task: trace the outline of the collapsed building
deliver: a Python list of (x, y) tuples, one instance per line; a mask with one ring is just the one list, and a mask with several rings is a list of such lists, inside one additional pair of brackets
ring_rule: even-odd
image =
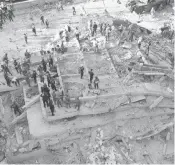
[[(31, 87), (27, 87), (24, 81), (21, 88), (1, 86), (0, 123), (0, 161), (4, 161), (7, 163), (63, 163), (68, 164), (83, 163), (107, 163), (130, 164), (134, 163), (155, 164), (174, 164), (174, 71), (172, 68), (172, 61), (168, 58), (168, 53), (173, 53), (173, 40), (160, 34), (154, 34), (149, 30), (125, 20), (116, 19), (104, 12), (103, 15), (91, 14), (81, 16), (77, 16), (81, 32), (80, 43), (73, 36), (71, 42), (66, 45), (67, 52), (60, 56), (54, 53), (56, 70), (50, 73), (55, 79), (57, 87), (61, 86), (64, 92), (68, 91), (71, 98), (71, 108), (66, 108), (65, 104), (60, 108), (55, 107), (55, 116), (51, 116), (51, 112), (48, 108), (44, 108), (42, 100), (40, 96), (41, 92), (41, 84), (39, 79), (37, 85)], [(99, 23), (106, 21), (114, 27), (111, 32), (111, 36), (110, 41), (106, 42), (104, 36), (96, 36), (99, 43), (99, 52), (94, 53), (91, 43), (92, 38), (88, 39), (88, 31), (86, 22), (91, 19), (95, 20)], [(99, 76), (100, 82), (100, 90), (88, 89), (88, 72), (92, 68), (95, 74)], [(13, 100), (16, 100), (22, 109), (22, 114), (17, 116), (11, 111), (10, 106)], [(31, 58), (31, 64), (30, 69), (34, 71), (40, 62), (41, 57), (35, 58), (40, 52), (34, 52)], [(85, 68), (85, 78), (80, 81), (78, 69), (82, 63)], [(80, 96), (81, 106), (79, 112), (74, 107), (76, 96)], [(140, 51), (137, 47), (137, 41), (141, 34), (144, 38)], [(129, 41), (130, 30), (134, 32), (134, 38), (132, 42)], [(125, 30), (120, 34), (119, 27), (121, 23)], [(151, 44), (148, 55), (147, 51), (147, 45), (151, 40)]]

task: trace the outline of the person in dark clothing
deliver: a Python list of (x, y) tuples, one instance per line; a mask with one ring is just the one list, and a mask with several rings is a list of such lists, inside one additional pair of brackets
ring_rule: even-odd
[(22, 74), (22, 70), (20, 62), (18, 62), (18, 67), (17, 65), (19, 73)]
[(40, 19), (41, 20), (41, 24), (45, 24), (44, 18), (43, 14)]
[(43, 92), (46, 92), (48, 95), (50, 99), (50, 90), (45, 83), (43, 87)]
[(44, 107), (45, 109), (47, 105), (48, 108), (49, 106), (49, 96), (47, 92), (43, 92), (41, 95), (43, 101)]
[(12, 12), (8, 12), (8, 16), (10, 21), (12, 22), (13, 21), (13, 17), (11, 13)]
[(76, 107), (79, 112), (80, 108), (81, 103), (79, 97), (77, 97), (75, 101), (76, 102), (75, 107), (75, 109)]
[(44, 72), (48, 71), (47, 70), (47, 64), (45, 60), (44, 59), (43, 57), (41, 62), (43, 67)]
[(55, 81), (52, 77), (51, 82), (51, 86), (52, 90), (53, 90), (57, 91), (55, 83)]
[(73, 15), (76, 15), (76, 12), (75, 7), (72, 7), (73, 13)]
[(149, 41), (147, 49), (147, 56), (149, 56), (149, 52), (151, 44), (151, 41)]
[(103, 23), (101, 23), (100, 26), (100, 32), (102, 36), (103, 34)]
[(9, 62), (7, 53), (6, 53), (3, 58), (2, 60), (8, 65), (8, 61)]
[(80, 33), (78, 29), (78, 27), (76, 27), (75, 32), (75, 36), (78, 41), (79, 43), (80, 41)]
[(89, 72), (90, 78), (90, 83), (92, 83), (93, 77), (94, 75), (93, 70), (92, 68)]
[(26, 44), (28, 43), (28, 38), (26, 33), (25, 32), (24, 37)]
[(97, 26), (96, 22), (94, 22), (93, 27), (92, 37), (93, 36), (95, 36), (93, 35), (97, 33)]
[(5, 74), (9, 73), (9, 74), (13, 75), (12, 74), (9, 69), (7, 64), (4, 64), (2, 67)]
[(50, 87), (51, 81), (51, 76), (48, 70), (47, 72), (47, 77), (48, 87)]
[(52, 100), (52, 99), (50, 99), (49, 104), (50, 109), (51, 111), (53, 117), (54, 115), (55, 108)]
[(13, 109), (16, 116), (17, 115), (17, 111), (20, 116), (21, 114), (21, 112), (19, 106), (16, 102), (17, 101), (13, 101), (12, 106), (11, 104), (11, 109)]
[(39, 72), (40, 82), (43, 82), (44, 84), (44, 74), (42, 70)]
[(84, 67), (82, 66), (79, 68), (80, 78), (83, 79), (84, 73)]
[(37, 82), (37, 74), (35, 70), (34, 70), (32, 74), (32, 78), (33, 78), (35, 85)]
[(51, 55), (49, 57), (49, 67), (53, 67), (53, 59)]
[(46, 23), (46, 28), (49, 28), (49, 22), (46, 18), (45, 25)]
[(99, 84), (98, 86), (99, 82), (99, 78), (96, 76), (94, 81), (94, 85), (95, 89), (99, 89)]
[(6, 81), (7, 85), (11, 87), (11, 81), (7, 73), (4, 73), (4, 77)]
[(19, 73), (18, 67), (18, 63), (15, 58), (13, 63), (14, 63), (15, 70), (16, 68), (17, 73)]
[(36, 29), (34, 23), (32, 26), (32, 31), (36, 37), (37, 33), (36, 35)]

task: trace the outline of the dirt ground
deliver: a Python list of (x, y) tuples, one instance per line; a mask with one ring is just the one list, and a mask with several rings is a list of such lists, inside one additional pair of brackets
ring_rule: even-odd
[[(154, 109), (150, 110), (149, 107), (138, 108), (138, 106), (146, 105), (145, 100), (138, 102), (136, 107), (130, 107), (123, 110), (101, 114), (76, 116), (60, 120), (55, 120), (48, 122), (43, 119), (42, 108), (40, 101), (33, 105), (27, 110), (27, 117), (21, 122), (15, 125), (15, 129), (9, 126), (9, 135), (6, 159), (9, 164), (15, 163), (58, 164), (62, 163), (71, 164), (87, 163), (89, 158), (93, 156), (93, 161), (96, 157), (109, 159), (110, 164), (114, 159), (116, 163), (130, 163), (173, 164), (172, 155), (174, 155), (173, 147), (174, 141), (172, 125), (154, 136), (140, 140), (137, 139), (160, 129), (173, 121), (174, 117), (173, 109), (165, 107), (174, 103), (174, 99), (166, 99)], [(37, 7), (20, 9), (15, 11), (15, 15), (14, 22), (7, 21), (0, 33), (0, 38), (4, 38), (0, 42), (0, 59), (7, 52), (12, 66), (13, 57), (19, 59), (24, 58), (24, 52), (27, 50), (33, 53), (32, 58), (32, 62), (41, 61), (41, 56), (39, 52), (41, 47), (46, 48), (58, 35), (60, 29), (63, 29), (66, 24), (70, 23), (72, 28), (79, 27), (81, 30), (81, 37), (87, 33), (87, 20), (92, 19), (98, 22), (112, 22), (110, 17), (125, 19), (135, 24), (140, 19), (133, 12), (132, 15), (124, 5), (126, 0), (122, 0), (122, 4), (118, 4), (117, 1), (111, 0), (107, 1), (85, 2), (65, 6), (63, 11), (58, 11), (54, 9), (43, 11)], [(123, 56), (131, 52), (133, 55), (136, 51), (136, 39), (132, 45), (130, 50), (116, 46), (116, 40), (112, 40), (107, 43), (106, 47), (114, 46), (113, 50), (109, 50), (110, 55), (102, 48), (97, 54), (92, 51), (81, 53), (78, 47), (77, 43), (73, 34), (71, 34), (70, 41), (67, 45), (67, 52), (63, 55), (58, 55), (58, 63), (62, 78), (65, 89), (69, 89), (71, 97), (77, 96), (77, 91), (84, 96), (96, 96), (96, 91), (91, 91), (87, 92), (88, 78), (88, 74), (86, 73), (84, 79), (80, 80), (78, 69), (81, 64), (84, 64), (87, 73), (91, 68), (100, 79), (100, 95), (121, 93), (124, 91), (130, 91), (135, 88), (139, 88), (139, 84), (148, 82), (148, 79), (144, 79), (140, 76), (133, 75), (129, 82), (130, 86), (126, 83), (127, 73), (120, 74), (115, 70), (119, 69), (117, 58), (121, 59), (123, 63), (129, 63)], [(154, 33), (158, 33), (158, 29), (163, 23), (172, 21), (172, 8), (169, 6), (161, 12), (156, 12), (156, 18), (151, 18), (150, 14), (143, 14), (139, 25), (148, 29)], [(7, 93), (1, 95), (5, 111), (3, 119), (7, 125), (12, 122), (15, 117), (10, 107), (12, 103), (10, 98), (12, 93)], [(161, 91), (166, 92), (168, 86), (170, 91), (174, 91), (174, 81), (165, 79), (159, 83), (160, 77), (156, 77), (150, 82), (155, 84), (150, 91), (160, 91), (156, 86), (160, 85)], [(107, 107), (113, 108), (118, 103), (110, 99), (97, 99), (97, 104), (89, 110), (94, 112), (95, 108), (100, 109)], [(25, 83), (23, 87), (25, 89), (28, 102), (39, 93), (38, 85), (28, 89)], [(51, 28), (47, 29), (40, 22), (40, 15), (43, 14), (49, 21)], [(115, 148), (115, 159), (107, 157), (105, 151), (111, 150), (108, 154), (113, 153), (111, 146)], [(35, 23), (37, 32), (37, 36), (32, 35), (31, 24)], [(145, 98), (148, 105), (158, 97), (149, 96)], [(98, 127), (102, 130), (103, 134), (102, 138), (97, 138)], [(77, 12), (76, 16), (72, 16), (72, 6), (75, 6)], [(25, 44), (24, 37), (24, 33), (28, 33), (28, 44)], [(57, 115), (62, 116), (64, 109), (57, 109)], [(5, 83), (2, 72), (0, 74), (0, 81)], [(161, 62), (165, 60), (159, 60), (159, 64), (167, 65), (167, 62)], [(109, 13), (108, 17), (104, 12), (105, 7)], [(85, 15), (81, 7), (84, 6), (87, 15)], [(69, 113), (75, 112), (75, 109), (70, 109)], [(97, 37), (100, 41), (101, 37), (99, 33)], [(87, 44), (83, 40), (80, 45)], [(117, 100), (118, 101), (126, 99), (122, 97)], [(167, 138), (169, 131), (170, 135), (169, 141)], [(104, 156), (98, 154), (104, 152)], [(34, 142), (39, 142), (39, 146)], [(100, 146), (96, 146), (98, 141)], [(12, 72), (15, 69), (11, 67)], [(21, 94), (25, 95), (22, 90)], [(47, 114), (50, 115), (49, 109)], [(25, 150), (27, 145), (28, 151)], [(171, 155), (166, 159), (165, 157)], [(117, 140), (122, 142), (116, 142)]]

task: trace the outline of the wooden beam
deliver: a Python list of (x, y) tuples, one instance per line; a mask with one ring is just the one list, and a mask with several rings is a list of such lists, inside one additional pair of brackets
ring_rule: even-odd
[(160, 97), (153, 101), (153, 102), (149, 107), (149, 109), (153, 109), (154, 108), (162, 101), (164, 97), (162, 96), (160, 96)]

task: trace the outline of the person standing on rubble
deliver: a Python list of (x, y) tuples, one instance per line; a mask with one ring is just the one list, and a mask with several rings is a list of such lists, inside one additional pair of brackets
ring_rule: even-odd
[(55, 98), (56, 96), (56, 104), (59, 108), (62, 107), (61, 99), (61, 95), (60, 90), (58, 90), (54, 93), (56, 94)]
[(35, 70), (33, 70), (32, 77), (34, 81), (35, 85), (37, 82), (37, 74)]
[(25, 32), (24, 37), (26, 44), (28, 43), (28, 38), (26, 33)]
[(45, 109), (47, 105), (48, 108), (49, 106), (49, 97), (47, 92), (43, 92), (41, 95), (44, 106)]
[(138, 48), (140, 49), (141, 48), (141, 44), (143, 40), (142, 36), (140, 36), (138, 40)]
[(11, 11), (10, 13), (10, 9), (8, 12), (8, 16), (10, 21), (13, 22), (13, 17)]
[(95, 89), (99, 89), (99, 79), (96, 75), (94, 82), (94, 87)]
[(76, 110), (76, 107), (79, 112), (80, 108), (81, 103), (79, 98), (78, 96), (75, 100), (76, 105), (75, 103), (75, 108)]
[(49, 23), (48, 19), (45, 20), (46, 28), (49, 28)]
[(109, 40), (110, 27), (108, 24), (106, 28), (105, 35), (106, 41), (110, 41)]
[(11, 109), (13, 109), (16, 116), (18, 112), (19, 115), (21, 115), (21, 112), (19, 106), (16, 102), (17, 101), (13, 101), (11, 107)]
[(93, 23), (91, 19), (89, 22), (88, 20), (88, 28), (90, 36), (92, 36), (92, 29)]
[(82, 79), (83, 79), (84, 73), (84, 66), (82, 64), (79, 69), (80, 77)]
[(92, 35), (93, 37), (96, 33), (97, 35), (97, 25), (95, 21), (93, 25), (93, 30)]
[(76, 12), (75, 7), (72, 7), (73, 13), (73, 15), (76, 15)]
[(43, 70), (40, 70), (39, 72), (40, 82), (43, 82), (44, 84), (44, 75)]
[(57, 88), (56, 87), (54, 78), (51, 78), (51, 86), (52, 90), (58, 91), (57, 90)]
[(48, 71), (47, 70), (47, 64), (45, 60), (44, 61), (44, 57), (43, 57), (41, 62), (43, 69), (44, 72)]
[(98, 50), (98, 40), (97, 42), (96, 37), (93, 41), (94, 52), (96, 52), (97, 54)]
[(52, 96), (54, 104), (55, 106), (57, 103), (56, 92), (54, 91), (52, 91)]
[(36, 37), (37, 33), (36, 35), (36, 29), (34, 24), (32, 24), (32, 31)]
[(149, 52), (151, 44), (151, 41), (149, 41), (147, 49), (147, 56), (149, 56)]
[(49, 105), (52, 115), (53, 117), (54, 115), (55, 108), (52, 100), (52, 99), (49, 100)]
[(80, 31), (79, 33), (78, 27), (76, 27), (75, 32), (76, 39), (77, 39), (79, 43), (80, 41), (79, 37), (80, 35)]
[(65, 100), (66, 106), (67, 108), (71, 108), (70, 103), (70, 97), (68, 93), (65, 95)]
[(43, 24), (45, 24), (44, 17), (45, 16), (41, 15), (40, 20), (41, 20), (41, 24), (45, 25)]
[(30, 78), (31, 76), (30, 71), (27, 71), (26, 75), (25, 76), (26, 83), (27, 83), (29, 87), (31, 87), (30, 82)]
[(48, 59), (49, 63), (49, 66), (50, 68), (53, 67), (53, 59), (51, 55), (49, 55), (49, 61)]
[(51, 76), (48, 70), (46, 74), (47, 76), (48, 87), (50, 87), (51, 81)]
[(91, 84), (94, 76), (93, 70), (92, 68), (89, 72), (90, 78), (90, 82)]
[(7, 86), (11, 87), (11, 81), (7, 73), (4, 73), (4, 77), (6, 81), (7, 85)]
[(16, 59), (15, 58), (13, 63), (15, 68), (15, 69), (17, 72), (18, 73), (19, 73), (18, 68), (18, 64)]

